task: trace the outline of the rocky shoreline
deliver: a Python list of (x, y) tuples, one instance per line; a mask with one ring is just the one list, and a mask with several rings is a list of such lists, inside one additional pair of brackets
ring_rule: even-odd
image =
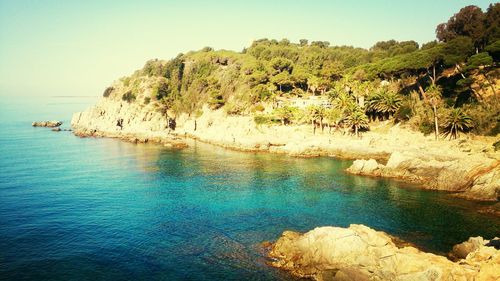
[[(253, 152), (265, 152), (304, 157), (326, 156), (356, 160), (347, 172), (360, 175), (387, 177), (420, 184), (422, 188), (452, 192), (457, 196), (473, 200), (498, 201), (500, 194), (500, 151), (494, 151), (492, 144), (496, 139), (484, 137), (468, 137), (452, 141), (442, 140), (436, 141), (419, 133), (382, 123), (372, 131), (364, 134), (362, 138), (325, 132), (318, 132), (314, 134), (309, 126), (256, 125), (251, 116), (231, 116), (221, 110), (213, 111), (205, 107), (202, 115), (197, 118), (183, 114), (177, 117), (175, 131), (169, 125), (169, 120), (151, 104), (130, 103), (115, 99), (103, 98), (94, 106), (83, 112), (75, 113), (71, 122), (75, 135), (82, 136), (115, 137), (134, 142), (157, 142), (171, 147), (182, 148), (188, 146), (182, 138), (189, 138), (235, 150)], [(492, 214), (498, 213), (494, 204)]]
[(288, 271), (295, 276), (303, 278), (311, 278), (315, 280), (500, 280), (500, 250), (494, 246), (498, 244), (498, 237), (490, 241), (479, 237), (471, 238), (467, 241), (455, 246), (450, 254), (454, 261), (442, 256), (424, 252), (383, 232), (377, 231), (363, 225), (352, 224), (348, 228), (332, 227), (320, 227), (303, 234), (286, 230), (279, 239), (270, 247), (269, 256), (272, 260), (271, 265)]

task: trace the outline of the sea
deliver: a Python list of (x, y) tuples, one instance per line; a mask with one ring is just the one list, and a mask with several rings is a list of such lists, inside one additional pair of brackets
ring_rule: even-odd
[(71, 114), (85, 109), (97, 101), (97, 97), (69, 97), (61, 96), (17, 97), (5, 96), (0, 100), (0, 280), (293, 280), (292, 275), (270, 266), (263, 242), (277, 240), (285, 230), (304, 232), (322, 226), (347, 227), (351, 224), (363, 224), (399, 237), (433, 253), (446, 254), (454, 245), (474, 236), (489, 238), (500, 235), (500, 218), (477, 211), (492, 204), (458, 199), (445, 192), (423, 190), (413, 185), (393, 180), (350, 175), (343, 171), (353, 162), (326, 157), (301, 158), (263, 153), (238, 152), (190, 140), (188, 149), (178, 150), (155, 144), (135, 144), (109, 138), (80, 138), (68, 131), (54, 132), (49, 129), (31, 127), (32, 121), (63, 120), (62, 129), (70, 129)]

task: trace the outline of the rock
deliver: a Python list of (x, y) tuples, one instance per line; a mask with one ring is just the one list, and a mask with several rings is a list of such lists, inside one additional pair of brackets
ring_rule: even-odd
[(363, 170), (364, 173), (371, 173), (377, 169), (378, 168), (378, 164), (376, 160), (372, 159), (370, 159), (364, 163)]
[(498, 250), (500, 249), (500, 238), (495, 238), (489, 241), (489, 242), (485, 244), (486, 246), (493, 247)]
[(34, 127), (57, 127), (62, 125), (64, 123), (60, 121), (40, 121), (38, 122), (33, 122), (32, 125)]
[(396, 152), (398, 151), (392, 153), (386, 165), (387, 168), (395, 169), (399, 167), (406, 161), (411, 160), (411, 158), (404, 155), (400, 152)]
[(303, 234), (287, 231), (273, 245), (269, 255), (273, 260), (270, 265), (290, 271), (294, 276), (310, 278), (317, 280), (500, 280), (500, 250), (483, 245), (489, 241), (474, 237), (462, 246), (455, 247), (461, 250), (460, 255), (467, 253), (466, 258), (454, 263), (443, 256), (423, 252), (414, 247), (396, 244), (391, 236), (383, 232), (377, 231), (365, 226), (352, 224), (348, 228), (332, 227), (320, 227)]
[(452, 258), (457, 260), (466, 258), (468, 254), (477, 250), (481, 245), (485, 245), (486, 244), (483, 238), (481, 237), (472, 237), (467, 241), (463, 242), (454, 246), (452, 250), (449, 255)]
[(60, 127), (55, 127), (51, 129), (53, 131), (58, 132), (62, 130)]
[(479, 199), (493, 201), (497, 201), (500, 196), (500, 164), (496, 166), (487, 172), (479, 176), (473, 180), (472, 185), (469, 190), (468, 190), (461, 195), (461, 197)]
[(367, 175), (374, 175), (374, 176), (378, 175), (377, 170), (379, 167), (379, 165), (376, 160), (372, 159), (368, 159), (370, 160), (355, 160), (351, 166), (345, 171), (347, 171), (354, 174)]

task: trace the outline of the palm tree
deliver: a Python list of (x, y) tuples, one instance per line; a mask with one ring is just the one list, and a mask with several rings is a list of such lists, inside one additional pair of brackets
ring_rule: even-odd
[(441, 100), (441, 96), (442, 91), (440, 87), (435, 85), (436, 84), (433, 84), (427, 88), (425, 92), (422, 91), (422, 93), (426, 102), (432, 107), (433, 111), (435, 127), (435, 137), (436, 141), (438, 139), (439, 131), (438, 120), (437, 111), (437, 107), (439, 104)]
[(353, 109), (356, 105), (356, 103), (353, 97), (347, 93), (343, 92), (341, 92), (332, 101), (333, 107), (339, 109), (343, 111), (352, 111)]
[(457, 139), (459, 132), (465, 132), (470, 130), (473, 126), (472, 118), (464, 113), (460, 108), (456, 108), (451, 110), (451, 111), (444, 121), (443, 126), (444, 131), (443, 133), (445, 137), (449, 135), (451, 140), (452, 138)]
[(305, 113), (307, 120), (312, 123), (311, 124), (313, 128), (313, 135), (316, 134), (316, 107), (313, 105), (311, 105), (306, 108)]
[(402, 100), (401, 96), (397, 93), (392, 91), (387, 91), (383, 89), (376, 93), (369, 98), (368, 102), (367, 111), (372, 113), (376, 115), (380, 114), (381, 115), (388, 118), (394, 115), (402, 104)]
[(346, 121), (347, 125), (351, 127), (354, 131), (356, 136), (359, 137), (359, 129), (364, 128), (368, 128), (368, 118), (365, 113), (362, 110), (358, 109), (349, 114), (346, 119)]
[(331, 108), (326, 111), (326, 119), (328, 123), (329, 131), (330, 134), (331, 132), (332, 124), (337, 129), (344, 116), (343, 115), (343, 111), (339, 109), (335, 108)]
[(326, 116), (326, 111), (324, 107), (322, 106), (316, 106), (316, 119), (319, 120), (320, 125), (322, 133), (324, 130), (323, 121)]

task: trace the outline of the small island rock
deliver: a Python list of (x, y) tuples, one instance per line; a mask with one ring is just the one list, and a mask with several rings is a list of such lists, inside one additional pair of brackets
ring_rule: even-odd
[(62, 125), (64, 123), (60, 121), (39, 121), (37, 122), (33, 122), (32, 125), (34, 127), (58, 127)]

